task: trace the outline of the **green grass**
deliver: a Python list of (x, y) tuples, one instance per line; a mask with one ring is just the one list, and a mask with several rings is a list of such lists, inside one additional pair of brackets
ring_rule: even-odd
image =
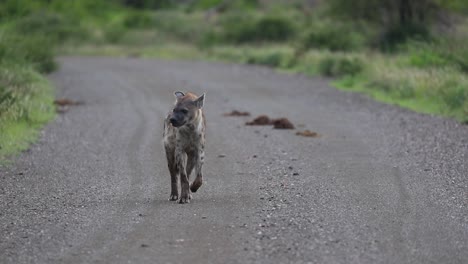
[(441, 115), (454, 118), (464, 123), (468, 121), (468, 76), (454, 66), (426, 68), (412, 67), (402, 67), (400, 61), (408, 57), (400, 55), (393, 57), (378, 55), (371, 56), (367, 66), (363, 72), (357, 75), (344, 77), (331, 83), (340, 89), (352, 91), (361, 92), (369, 95), (376, 100), (401, 106), (418, 112)]
[(196, 46), (182, 43), (161, 43), (163, 44), (152, 46), (132, 46), (113, 44), (89, 44), (78, 46), (68, 46), (59, 48), (58, 51), (61, 55), (80, 56), (104, 56), (123, 57), (146, 58), (174, 59), (197, 60), (207, 59), (207, 54), (200, 50)]
[(12, 156), (27, 148), (29, 144), (35, 141), (42, 126), (55, 117), (55, 108), (53, 104), (54, 95), (52, 86), (47, 79), (36, 72), (32, 67), (20, 65), (13, 65), (0, 65), (0, 160), (0, 164), (4, 164)]

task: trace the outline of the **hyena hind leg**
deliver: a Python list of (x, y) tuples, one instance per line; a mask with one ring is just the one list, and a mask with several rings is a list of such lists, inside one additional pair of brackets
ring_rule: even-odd
[(202, 151), (196, 158), (195, 169), (196, 177), (190, 186), (190, 190), (195, 193), (202, 185), (203, 181), (202, 168), (204, 160), (204, 154)]
[(186, 169), (187, 177), (190, 181), (190, 177), (193, 170), (197, 162), (197, 157), (193, 153), (189, 153), (188, 155), (187, 153), (187, 164)]

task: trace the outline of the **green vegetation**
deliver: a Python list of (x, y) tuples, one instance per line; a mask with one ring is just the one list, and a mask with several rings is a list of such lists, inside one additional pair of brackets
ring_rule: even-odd
[(73, 1), (51, 0), (4, 0), (0, 5), (0, 157), (23, 148), (33, 137), (39, 127), (53, 117), (52, 90), (42, 75), (56, 69), (54, 54), (128, 56), (173, 59), (221, 60), (240, 63), (265, 65), (285, 71), (298, 72), (335, 78), (332, 84), (341, 89), (365, 93), (379, 100), (423, 112), (444, 115), (468, 123), (468, 2), (461, 0), (398, 0), (340, 0), (318, 1), (294, 0), (289, 1), (275, 0), (268, 1), (250, 0), (198, 0), (194, 1), (156, 0), (77, 0)]
[(74, 29), (61, 15), (40, 10), (34, 10), (40, 6), (24, 1), (5, 1), (0, 4), (1, 19), (0, 24), (0, 164), (4, 162), (8, 156), (16, 153), (27, 148), (28, 144), (34, 141), (41, 126), (53, 118), (55, 114), (55, 109), (53, 105), (53, 90), (50, 84), (42, 74), (48, 73), (56, 69), (57, 65), (54, 59), (54, 53), (53, 46), (64, 41), (74, 34)]
[(0, 162), (3, 162), (6, 156), (16, 153), (17, 151), (26, 149), (29, 143), (35, 140), (39, 128), (53, 117), (55, 113), (55, 109), (52, 104), (53, 100), (53, 92), (50, 85), (46, 79), (40, 75), (31, 67), (19, 64), (10, 64), (6, 62), (0, 64), (0, 132), (0, 147)]

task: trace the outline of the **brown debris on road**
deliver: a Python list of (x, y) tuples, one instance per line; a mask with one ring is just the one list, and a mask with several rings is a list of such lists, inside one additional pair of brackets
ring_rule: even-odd
[(272, 122), (273, 125), (275, 129), (293, 129), (295, 128), (293, 124), (286, 118), (280, 118), (278, 119), (274, 119)]
[(54, 100), (54, 104), (60, 106), (76, 105), (80, 105), (84, 103), (80, 101), (76, 101), (66, 98), (62, 98)]
[(318, 132), (314, 132), (309, 130), (303, 130), (305, 131), (300, 131), (296, 132), (296, 135), (301, 136), (308, 137), (312, 137), (317, 138), (315, 137), (320, 137), (320, 134), (316, 133)]
[(270, 118), (266, 115), (260, 115), (253, 120), (249, 122), (246, 122), (246, 125), (257, 125), (261, 126), (268, 125), (273, 125), (273, 128), (278, 129), (293, 129), (295, 128), (293, 124), (286, 118), (282, 118), (272, 119)]
[(225, 113), (224, 116), (250, 116), (250, 113), (248, 112), (244, 112), (236, 110), (233, 110), (233, 111), (229, 113)]
[(247, 122), (246, 125), (272, 125), (272, 121), (268, 116), (264, 115), (260, 115), (252, 121), (251, 122)]
[(69, 110), (69, 106), (80, 105), (85, 104), (81, 101), (76, 101), (69, 99), (65, 98), (62, 98), (54, 100), (54, 104), (57, 106), (56, 111), (58, 113), (62, 114), (68, 111)]

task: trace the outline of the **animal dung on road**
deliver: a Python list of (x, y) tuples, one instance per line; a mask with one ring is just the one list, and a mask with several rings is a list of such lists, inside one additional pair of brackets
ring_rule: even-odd
[(54, 104), (59, 106), (76, 105), (80, 105), (84, 103), (80, 101), (76, 101), (69, 99), (65, 98), (62, 98), (54, 100)]
[(286, 118), (280, 118), (278, 119), (274, 119), (272, 122), (273, 125), (275, 129), (293, 129), (295, 128), (293, 124)]
[(246, 125), (272, 125), (272, 120), (266, 115), (261, 115), (257, 117), (252, 121), (246, 123)]
[(246, 125), (257, 125), (261, 126), (268, 125), (273, 125), (273, 128), (278, 129), (293, 129), (295, 128), (293, 124), (289, 121), (289, 119), (283, 117), (283, 118), (272, 119), (266, 115), (260, 115), (253, 120), (249, 122), (246, 122)]
[(248, 112), (244, 112), (236, 110), (234, 110), (228, 113), (225, 113), (224, 116), (250, 116), (250, 113)]
[(76, 101), (65, 98), (62, 98), (54, 100), (54, 104), (57, 106), (56, 111), (59, 113), (64, 113), (68, 111), (69, 110), (69, 106), (78, 105), (80, 105), (84, 103), (80, 101)]
[(318, 132), (314, 132), (309, 130), (303, 130), (305, 131), (300, 131), (296, 132), (296, 135), (301, 136), (308, 137), (312, 137), (317, 138), (315, 137), (320, 137), (320, 134), (316, 133)]

